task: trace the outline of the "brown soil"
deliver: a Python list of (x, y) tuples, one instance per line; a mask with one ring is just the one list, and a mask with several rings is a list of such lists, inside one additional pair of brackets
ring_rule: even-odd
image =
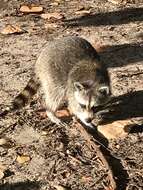
[[(26, 84), (32, 72), (32, 68), (41, 49), (47, 40), (68, 35), (76, 35), (84, 37), (94, 45), (107, 46), (105, 50), (100, 53), (103, 61), (108, 64), (111, 78), (113, 96), (122, 101), (121, 105), (116, 107), (116, 110), (104, 116), (103, 122), (109, 122), (119, 119), (131, 119), (136, 121), (136, 125), (126, 139), (120, 139), (107, 143), (113, 154), (119, 158), (115, 158), (108, 155), (108, 160), (113, 169), (119, 190), (143, 190), (143, 184), (143, 108), (143, 22), (143, 4), (126, 4), (116, 5), (104, 0), (91, 1), (77, 0), (70, 1), (68, 0), (55, 1), (59, 4), (51, 5), (54, 1), (46, 0), (36, 1), (33, 0), (28, 2), (35, 2), (44, 7), (44, 12), (60, 12), (64, 15), (65, 19), (61, 21), (54, 20), (50, 21), (45, 20), (38, 14), (23, 14), (19, 12), (20, 5), (27, 1), (6, 0), (0, 3), (0, 26), (1, 30), (8, 24), (18, 25), (26, 31), (22, 34), (0, 35), (0, 106), (1, 110), (5, 109)], [(105, 189), (107, 170), (96, 156), (96, 152), (90, 150), (81, 134), (72, 126), (72, 120), (70, 121), (71, 125), (69, 128), (62, 128), (53, 124), (46, 118), (42, 118), (37, 111), (40, 107), (39, 95), (34, 98), (29, 106), (15, 113), (11, 113), (0, 118), (0, 137), (8, 138), (10, 142), (5, 146), (0, 146), (0, 163), (8, 168), (4, 171), (4, 176), (0, 181), (0, 190), (55, 190), (54, 185), (61, 185), (73, 190), (100, 190)], [(16, 160), (19, 155), (29, 155), (30, 161), (21, 164)], [(84, 8), (91, 11), (90, 15), (80, 16), (75, 14), (76, 11)], [(46, 24), (52, 22), (57, 24), (57, 28), (46, 28)]]

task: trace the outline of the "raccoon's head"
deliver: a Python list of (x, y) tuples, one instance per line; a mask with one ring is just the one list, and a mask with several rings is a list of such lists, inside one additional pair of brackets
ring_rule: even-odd
[(90, 125), (93, 119), (95, 107), (106, 104), (109, 101), (110, 97), (111, 94), (109, 85), (105, 83), (100, 82), (96, 82), (96, 83), (92, 81), (87, 81), (83, 82), (75, 82), (74, 85), (75, 90), (74, 92), (74, 96), (76, 103), (75, 109), (76, 115), (81, 121), (87, 125)]

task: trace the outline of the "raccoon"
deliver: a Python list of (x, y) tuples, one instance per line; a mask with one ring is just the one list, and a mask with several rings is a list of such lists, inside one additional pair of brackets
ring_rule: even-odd
[(63, 101), (67, 102), (70, 112), (82, 121), (85, 125), (90, 126), (94, 117), (94, 107), (105, 104), (109, 99), (111, 94), (110, 87), (110, 81), (107, 69), (104, 64), (100, 60), (100, 58), (98, 54), (91, 44), (86, 40), (79, 37), (72, 37), (64, 37), (60, 39), (56, 39), (47, 43), (40, 54), (35, 64), (34, 70), (35, 74), (29, 81), (27, 85), (23, 91), (16, 97), (13, 103), (15, 108), (19, 108), (27, 104), (31, 97), (35, 94), (39, 87), (41, 87), (43, 91), (44, 96), (47, 110), (46, 112), (51, 121), (59, 125), (64, 125), (66, 124), (57, 117), (56, 117), (55, 113), (61, 105)]

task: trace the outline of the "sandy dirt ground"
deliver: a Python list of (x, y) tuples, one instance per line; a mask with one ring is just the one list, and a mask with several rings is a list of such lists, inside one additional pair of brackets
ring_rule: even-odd
[[(115, 110), (105, 115), (102, 122), (110, 123), (119, 119), (124, 120), (129, 119), (135, 122), (135, 125), (128, 136), (123, 139), (118, 137), (116, 140), (108, 142), (108, 146), (118, 158), (115, 163), (113, 158), (108, 159), (113, 168), (116, 173), (117, 189), (122, 190), (143, 190), (143, 102), (143, 3), (125, 3), (117, 4), (104, 0), (55, 0), (27, 1), (5, 0), (0, 2), (0, 30), (2, 31), (8, 24), (13, 26), (18, 25), (25, 31), (21, 34), (14, 34), (8, 35), (0, 34), (0, 111), (6, 108), (17, 94), (23, 89), (30, 77), (33, 66), (43, 46), (47, 41), (64, 36), (71, 35), (81, 36), (87, 39), (96, 47), (102, 46), (107, 48), (100, 52), (102, 61), (108, 65), (111, 79), (112, 92), (114, 96), (121, 100), (121, 105), (117, 106)], [(29, 106), (15, 113), (11, 113), (0, 118), (0, 138), (8, 139), (6, 145), (0, 145), (0, 177), (0, 190), (51, 190), (63, 188), (74, 190), (101, 190), (105, 189), (107, 171), (96, 156), (96, 152), (90, 150), (81, 134), (72, 126), (72, 120), (69, 121), (69, 128), (62, 128), (53, 124), (46, 118), (42, 117), (38, 111), (41, 107), (40, 98), (40, 92), (34, 98)], [(36, 3), (44, 8), (44, 13), (61, 13), (65, 17), (60, 20), (53, 19), (49, 20), (41, 18), (41, 14), (22, 14), (19, 10), (20, 6), (29, 2)], [(25, 161), (22, 163), (18, 160), (24, 155)], [(80, 15), (83, 9), (87, 11), (84, 16)], [(3, 173), (2, 171), (3, 166), (5, 168)]]

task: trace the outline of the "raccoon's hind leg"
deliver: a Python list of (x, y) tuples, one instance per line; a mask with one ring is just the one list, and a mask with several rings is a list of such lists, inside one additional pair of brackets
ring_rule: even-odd
[(46, 113), (49, 119), (54, 123), (58, 125), (65, 126), (66, 126), (68, 125), (55, 115), (55, 113), (61, 105), (63, 102), (65, 95), (65, 89), (63, 89), (62, 87), (60, 88), (47, 89), (45, 92), (45, 97), (46, 109)]

